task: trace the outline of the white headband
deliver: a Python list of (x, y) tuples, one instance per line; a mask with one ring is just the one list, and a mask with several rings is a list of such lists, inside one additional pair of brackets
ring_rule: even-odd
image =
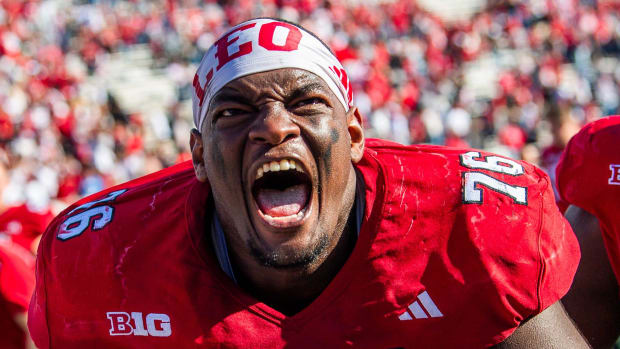
[(338, 60), (324, 44), (313, 35), (301, 28), (289, 23), (271, 19), (261, 19), (247, 21), (235, 26), (211, 46), (201, 61), (193, 81), (193, 115), (196, 126), (200, 131), (212, 97), (229, 82), (237, 78), (255, 73), (284, 68), (299, 68), (313, 73), (323, 79), (348, 112), (352, 99), (352, 93), (346, 72)]

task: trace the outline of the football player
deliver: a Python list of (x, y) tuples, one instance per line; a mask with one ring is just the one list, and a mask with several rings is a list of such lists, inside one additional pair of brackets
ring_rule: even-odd
[(204, 56), (194, 80), (193, 112), (196, 129), (191, 132), (192, 162), (182, 164), (101, 192), (76, 203), (56, 218), (42, 238), (38, 255), (37, 287), (31, 303), (29, 327), (40, 348), (128, 347), (133, 348), (209, 347), (234, 348), (456, 348), (579, 348), (587, 346), (558, 301), (570, 286), (579, 258), (578, 244), (567, 222), (556, 208), (549, 178), (532, 165), (474, 150), (427, 146), (404, 146), (386, 141), (365, 139), (359, 111), (353, 104), (351, 89), (345, 70), (329, 49), (311, 33), (296, 25), (276, 19), (260, 18), (240, 23), (217, 40)]
[(620, 116), (610, 116), (587, 124), (581, 131), (572, 138), (564, 152), (557, 168), (557, 185), (562, 198), (571, 204), (567, 210), (566, 215), (576, 234), (581, 247), (582, 257), (573, 286), (563, 301), (565, 307), (594, 348), (610, 348), (620, 335), (620, 298), (618, 282), (620, 278)]

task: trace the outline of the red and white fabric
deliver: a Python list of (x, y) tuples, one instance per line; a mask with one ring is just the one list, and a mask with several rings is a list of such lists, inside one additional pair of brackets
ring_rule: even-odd
[(285, 68), (297, 68), (311, 72), (323, 79), (347, 111), (352, 103), (352, 92), (347, 74), (341, 64), (328, 47), (312, 34), (293, 24), (273, 19), (260, 18), (247, 21), (234, 27), (213, 44), (203, 57), (193, 81), (193, 116), (196, 127), (200, 130), (212, 97), (229, 82), (237, 78), (255, 73)]

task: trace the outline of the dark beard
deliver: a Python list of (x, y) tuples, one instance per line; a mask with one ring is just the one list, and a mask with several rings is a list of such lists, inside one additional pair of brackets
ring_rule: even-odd
[(324, 251), (327, 248), (329, 241), (327, 234), (323, 233), (313, 248), (308, 251), (302, 251), (295, 253), (291, 253), (287, 251), (277, 250), (266, 252), (261, 249), (252, 241), (248, 241), (248, 246), (254, 258), (263, 266), (278, 269), (301, 269), (313, 263)]

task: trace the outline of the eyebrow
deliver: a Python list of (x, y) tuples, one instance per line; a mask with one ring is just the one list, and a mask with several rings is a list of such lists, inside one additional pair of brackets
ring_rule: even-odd
[(251, 101), (241, 93), (233, 89), (228, 88), (224, 88), (218, 92), (213, 98), (210, 104), (209, 109), (214, 105), (232, 100), (244, 104), (251, 104)]
[(297, 88), (291, 93), (287, 99), (290, 101), (294, 100), (300, 97), (310, 94), (315, 91), (326, 93), (325, 88), (323, 85), (317, 82), (312, 82)]
[[(213, 98), (211, 102), (209, 108), (209, 112), (212, 107), (225, 102), (230, 101), (234, 101), (241, 104), (252, 105), (252, 101), (237, 90), (231, 88), (225, 87), (216, 94)], [(286, 99), (289, 101), (291, 101), (304, 96), (310, 94), (315, 91), (326, 93), (325, 87), (321, 83), (317, 82), (312, 82), (301, 86), (295, 89)]]

